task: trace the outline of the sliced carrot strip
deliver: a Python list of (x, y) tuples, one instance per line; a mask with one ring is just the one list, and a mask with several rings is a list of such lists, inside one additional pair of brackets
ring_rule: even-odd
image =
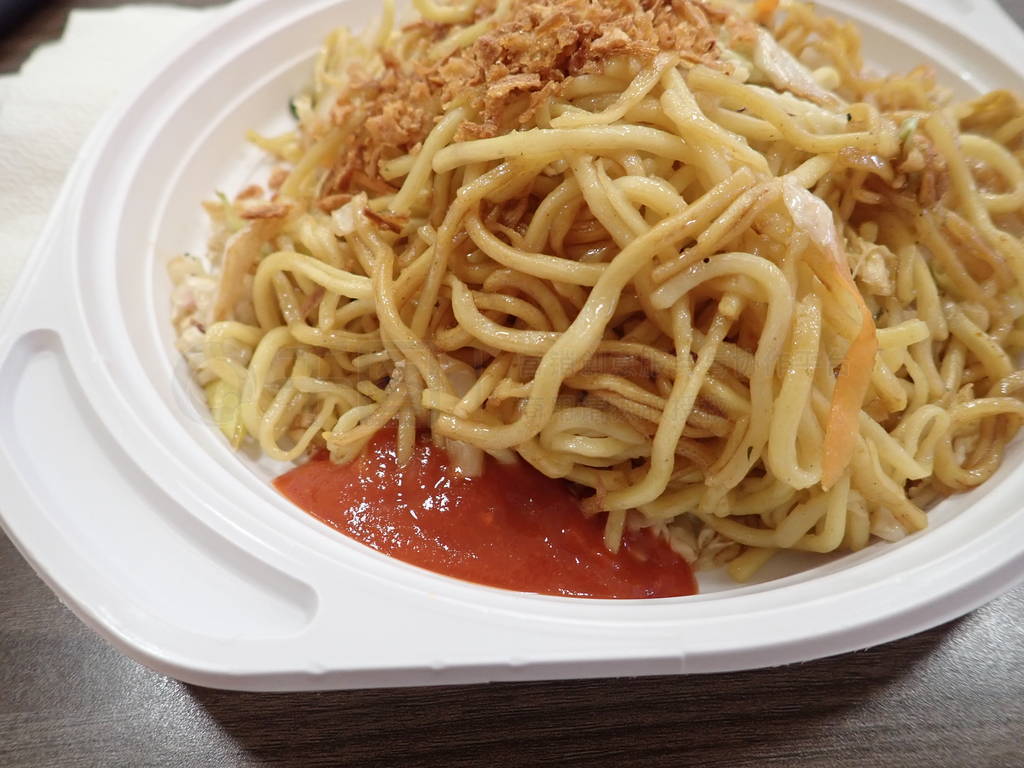
[(825, 491), (837, 482), (851, 462), (858, 432), (858, 417), (871, 379), (877, 347), (876, 328), (873, 319), (860, 294), (847, 275), (852, 293), (855, 297), (861, 311), (862, 323), (860, 330), (842, 362), (833, 395), (824, 439), (822, 463), (822, 486)]
[(858, 432), (858, 415), (869, 386), (877, 350), (876, 329), (872, 315), (855, 284), (835, 226), (832, 212), (824, 202), (800, 186), (789, 181), (782, 184), (783, 198), (796, 226), (807, 233), (825, 260), (812, 266), (829, 291), (838, 298), (847, 293), (853, 300), (861, 317), (861, 325), (842, 363), (833, 394), (825, 434), (822, 462), (822, 486), (826, 491), (839, 479), (851, 462)]

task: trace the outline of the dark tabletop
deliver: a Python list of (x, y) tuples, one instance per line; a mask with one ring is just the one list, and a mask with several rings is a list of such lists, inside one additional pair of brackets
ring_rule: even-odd
[[(285, 695), (240, 694), (195, 688), (163, 677), (122, 656), (85, 628), (48, 590), (0, 534), (0, 766), (210, 766), (273, 765), (491, 766), (616, 764), (646, 766), (971, 766), (1024, 767), (1024, 588), (1019, 588), (960, 620), (919, 635), (873, 649), (813, 663), (739, 674)], [(35, 45), (59, 35), (70, 8), (115, 5), (112, 0), (19, 1), (25, 6), (41, 6), (0, 42), (0, 72), (13, 71)], [(1024, 0), (1004, 2), (1018, 21), (1024, 21)], [(189, 5), (211, 5), (213, 0), (190, 0)]]

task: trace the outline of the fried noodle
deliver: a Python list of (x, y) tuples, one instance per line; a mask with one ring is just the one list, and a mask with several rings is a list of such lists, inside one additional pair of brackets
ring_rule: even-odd
[(172, 265), (178, 338), (219, 424), (234, 446), (253, 440), (267, 456), (287, 463), (324, 448), (335, 462), (351, 461), (379, 429), (396, 425), (399, 461), (408, 461), (418, 433), (428, 430), (467, 475), (481, 471), (484, 455), (528, 464), (580, 487), (584, 513), (606, 515), (606, 546), (616, 549), (625, 526), (653, 526), (698, 568), (728, 564), (733, 578), (746, 581), (779, 549), (828, 553), (862, 549), (874, 536), (893, 541), (927, 526), (926, 507), (990, 479), (1024, 416), (1019, 358), (1024, 310), (1024, 106), (1003, 90), (960, 104), (923, 67), (903, 75), (876, 75), (863, 65), (857, 31), (800, 3), (712, 3), (678, 0), (414, 0), (419, 19), (400, 27), (388, 3), (380, 27), (363, 37), (332, 31), (316, 59), (313, 85), (293, 101), (298, 128), (280, 137), (251, 136), (279, 164), (265, 185), (206, 205), (217, 228), (206, 259), (178, 258)]

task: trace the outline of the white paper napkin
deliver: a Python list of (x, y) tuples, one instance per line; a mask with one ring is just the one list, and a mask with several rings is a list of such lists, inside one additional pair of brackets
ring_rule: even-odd
[(122, 90), (133, 85), (140, 72), (169, 45), (219, 9), (197, 9), (168, 6), (131, 5), (109, 10), (72, 11), (63, 39), (37, 49), (18, 74), (0, 78), (0, 292), (0, 304), (6, 298), (38, 235), (78, 150), (95, 123)]

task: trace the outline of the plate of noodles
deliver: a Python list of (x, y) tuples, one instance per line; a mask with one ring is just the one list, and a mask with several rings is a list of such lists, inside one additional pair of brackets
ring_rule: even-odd
[(414, 0), (410, 4), (250, 0), (231, 7), (167, 61), (99, 127), (80, 156), (29, 270), (0, 320), (0, 473), (3, 527), (43, 578), (88, 624), (128, 654), (163, 672), (200, 685), (285, 690), (731, 670), (802, 661), (888, 641), (963, 614), (1024, 578), (1021, 424), (1024, 419), (1024, 73), (1012, 55), (1024, 37), (995, 4), (640, 0)]

